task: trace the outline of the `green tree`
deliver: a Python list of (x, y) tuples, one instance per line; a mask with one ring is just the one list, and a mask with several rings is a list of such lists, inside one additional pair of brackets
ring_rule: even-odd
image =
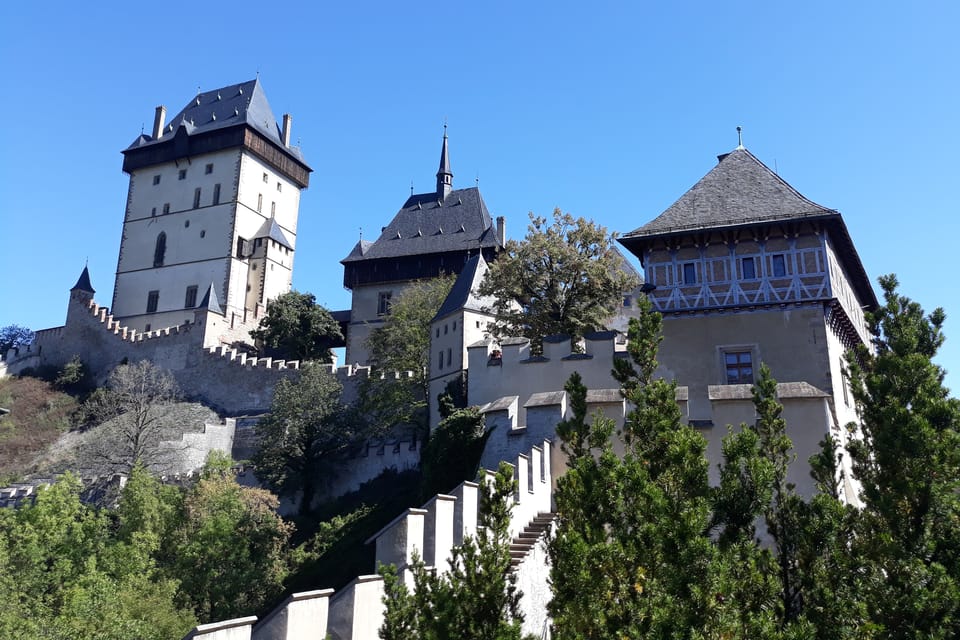
[(313, 294), (290, 291), (268, 302), (265, 316), (261, 322), (259, 328), (250, 332), (251, 337), (260, 342), (270, 355), (290, 360), (330, 362), (332, 358), (331, 347), (342, 343), (343, 337), (339, 325), (326, 308), (317, 304)]
[(421, 499), (426, 500), (436, 494), (449, 491), (460, 483), (476, 476), (478, 466), (485, 442), (485, 428), (483, 416), (475, 406), (464, 409), (456, 409), (439, 423), (436, 429), (432, 430), (422, 449), (420, 465), (421, 473)]
[(885, 303), (867, 317), (875, 352), (860, 348), (850, 367), (851, 384), (863, 427), (848, 446), (864, 505), (858, 547), (873, 566), (868, 585), (870, 616), (891, 637), (960, 637), (960, 404), (943, 385), (944, 371), (931, 361), (944, 341), (942, 327), (946, 316), (940, 307), (927, 315), (919, 304), (898, 293), (895, 275), (880, 278)]
[(430, 324), (449, 293), (455, 279), (452, 274), (416, 282), (407, 287), (397, 298), (391, 301), (390, 313), (386, 316), (383, 324), (372, 331), (367, 341), (372, 375), (365, 380), (361, 391), (365, 412), (382, 425), (388, 427), (396, 424), (416, 422), (426, 427), (426, 410), (429, 394)]
[(624, 269), (623, 258), (614, 246), (615, 234), (609, 235), (605, 228), (581, 217), (577, 218), (556, 208), (552, 223), (531, 213), (527, 234), (522, 242), (508, 241), (501, 256), (492, 264), (479, 290), (479, 295), (494, 296), (497, 319), (492, 328), (498, 336), (527, 336), (536, 348), (540, 348), (542, 337), (553, 334), (566, 334), (576, 338), (590, 331), (601, 329), (622, 304), (624, 293), (637, 285), (635, 278)]
[(310, 510), (322, 480), (332, 478), (336, 473), (336, 466), (344, 461), (351, 450), (359, 443), (374, 435), (366, 422), (353, 411), (340, 404), (342, 387), (332, 374), (322, 366), (306, 366), (297, 380), (285, 379), (276, 385), (270, 413), (259, 421), (256, 428), (259, 440), (258, 449), (253, 459), (258, 477), (282, 496), (300, 496), (300, 513), (306, 515)]
[(200, 479), (190, 490), (184, 500), (182, 520), (177, 532), (177, 553), (174, 568), (181, 581), (180, 595), (183, 602), (191, 607), (202, 620), (220, 620), (259, 611), (274, 600), (280, 593), (288, 568), (285, 550), (293, 528), (277, 515), (278, 499), (266, 490), (239, 486), (230, 468), (230, 459), (224, 455), (213, 452)]
[(414, 590), (410, 592), (399, 577), (395, 568), (384, 568), (386, 613), (380, 636), (385, 640), (405, 640), (455, 638), (483, 640), (520, 640), (523, 617), (519, 609), (521, 594), (515, 585), (515, 576), (511, 571), (509, 527), (512, 499), (516, 486), (511, 465), (502, 462), (492, 484), (482, 484), (477, 535), (469, 538), (453, 551), (452, 567), (447, 572), (439, 573), (429, 570), (416, 560), (408, 569), (413, 572)]
[(9, 349), (20, 346), (29, 345), (33, 340), (35, 335), (33, 331), (26, 327), (13, 324), (0, 328), (0, 357), (4, 357)]

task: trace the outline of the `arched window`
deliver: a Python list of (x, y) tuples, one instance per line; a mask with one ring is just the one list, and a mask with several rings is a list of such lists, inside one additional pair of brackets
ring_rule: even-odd
[(166, 236), (165, 232), (161, 232), (157, 237), (154, 256), (153, 267), (160, 267), (164, 264), (166, 244)]

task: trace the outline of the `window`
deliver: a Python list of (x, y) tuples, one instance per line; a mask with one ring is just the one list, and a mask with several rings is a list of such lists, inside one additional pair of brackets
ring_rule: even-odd
[(457, 327), (457, 322), (455, 321), (453, 321), (452, 326), (452, 330), (455, 331), (456, 331)]
[(213, 171), (213, 164), (211, 163), (205, 165), (205, 174), (211, 174)]
[(756, 271), (754, 257), (741, 258), (742, 276), (743, 279), (756, 279)]
[(436, 337), (439, 338), (440, 332), (439, 326), (438, 328), (437, 326), (436, 333)]
[(185, 301), (184, 308), (192, 308), (196, 306), (197, 300), (198, 286), (193, 285), (186, 288)]
[(452, 365), (452, 348), (448, 348), (447, 351), (447, 365), (448, 367)]
[(390, 308), (392, 293), (388, 291), (386, 292), (380, 292), (378, 298), (378, 306), (377, 311), (378, 315), (385, 315), (390, 313)]
[(268, 173), (263, 173), (262, 175), (262, 179), (264, 183), (268, 183), (269, 179)]
[(726, 384), (752, 384), (754, 380), (753, 374), (752, 355), (751, 351), (728, 351), (723, 354), (726, 376)]
[(247, 241), (243, 237), (238, 237), (236, 247), (236, 258), (243, 258), (245, 254)]
[(156, 216), (157, 209), (155, 208), (157, 207), (153, 207), (151, 211), (151, 216)]
[(150, 332), (151, 330), (151, 324), (149, 323), (148, 322), (145, 326), (144, 331), (146, 332)]
[(848, 381), (849, 383), (847, 372), (844, 364), (844, 360), (841, 358), (839, 362), (840, 366), (841, 374), (841, 383), (844, 402), (845, 406), (849, 407), (851, 406), (849, 394), (848, 389)]
[(198, 208), (200, 205), (201, 192), (201, 188), (195, 188), (194, 195), (193, 208)]
[(632, 305), (632, 297), (628, 295), (623, 297), (623, 307), (626, 308), (630, 308)]
[(190, 222), (189, 220), (185, 220), (184, 225), (185, 228), (189, 228), (190, 224)]
[(201, 230), (200, 233), (200, 238), (204, 238), (205, 236), (205, 230)]
[(158, 306), (159, 294), (158, 290), (148, 292), (147, 306), (146, 313), (153, 313), (157, 311)]
[(163, 208), (163, 214), (168, 214), (170, 211), (170, 203), (164, 203)]
[(186, 169), (180, 169), (178, 175), (178, 179), (183, 181), (186, 177), (187, 173)]
[(271, 217), (275, 217), (276, 213), (276, 202), (271, 202)]
[(689, 285), (692, 284), (696, 284), (697, 280), (696, 275), (696, 264), (691, 262), (689, 263), (683, 263), (683, 284)]
[(160, 184), (161, 176), (159, 175), (154, 175), (153, 178), (153, 185), (158, 185)]
[(166, 236), (165, 232), (161, 232), (157, 237), (155, 244), (155, 251), (153, 263), (153, 267), (162, 267), (164, 263), (165, 258), (166, 240)]
[(280, 192), (282, 191), (282, 183), (278, 181), (277, 184), (277, 191)]
[(215, 205), (219, 204), (220, 200), (221, 185), (218, 183), (214, 185), (213, 197), (212, 204)]
[(782, 254), (776, 254), (772, 256), (772, 265), (773, 277), (786, 277), (785, 260), (785, 256)]
[(438, 367), (441, 371), (443, 369), (444, 355), (442, 350), (441, 350), (438, 355), (439, 357)]
[(262, 210), (263, 197), (262, 194), (258, 194), (257, 211), (257, 212), (261, 212)]
[(446, 335), (448, 334), (448, 330), (449, 328), (447, 324), (445, 324), (444, 327), (444, 334)]

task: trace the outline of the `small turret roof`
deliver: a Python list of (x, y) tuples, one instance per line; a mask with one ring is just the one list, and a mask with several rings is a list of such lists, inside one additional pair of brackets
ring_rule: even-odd
[(222, 316), (224, 312), (219, 302), (214, 283), (211, 282), (198, 307), (198, 310), (203, 310), (214, 311)]
[(282, 133), (269, 104), (259, 79), (248, 81), (197, 94), (190, 102), (167, 122), (159, 139), (142, 134), (129, 146), (128, 150), (160, 143), (173, 136), (180, 127), (185, 127), (188, 134), (193, 135), (245, 123), (303, 163), (302, 153), (298, 147), (288, 147), (283, 144)]
[(453, 176), (450, 163), (448, 147), (448, 137), (446, 131), (446, 126), (445, 124), (441, 154), (437, 176), (439, 178), (444, 175), (448, 175)]
[(495, 300), (489, 296), (479, 296), (476, 292), (488, 270), (488, 265), (480, 253), (470, 258), (457, 278), (450, 291), (434, 318), (433, 321), (462, 309), (484, 312), (493, 309)]
[(92, 286), (89, 274), (88, 267), (85, 265), (75, 285), (69, 291), (73, 291), (77, 290), (91, 293), (91, 294), (95, 293), (95, 289)]
[(293, 247), (280, 227), (277, 223), (275, 217), (264, 222), (260, 230), (255, 238), (268, 238), (277, 242), (287, 248), (293, 250)]

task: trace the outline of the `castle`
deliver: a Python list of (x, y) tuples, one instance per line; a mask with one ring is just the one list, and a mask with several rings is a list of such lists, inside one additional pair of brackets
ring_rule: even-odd
[[(101, 376), (121, 361), (149, 359), (171, 370), (182, 387), (227, 414), (253, 414), (268, 410), (273, 386), (280, 378), (297, 375), (298, 364), (250, 356), (245, 347), (269, 300), (290, 289), (300, 192), (307, 187), (310, 169), (290, 140), (291, 118), (277, 125), (258, 80), (199, 94), (167, 125), (159, 107), (151, 136), (140, 135), (123, 155), (130, 182), (112, 309), (98, 306), (86, 268), (71, 291), (65, 326), (37, 332), (34, 345), (7, 353), (3, 365), (10, 374), (41, 364), (61, 365), (76, 354)], [(806, 461), (827, 433), (845, 443), (848, 423), (858, 421), (844, 373), (846, 349), (870, 342), (863, 312), (878, 302), (840, 213), (805, 198), (741, 145), (737, 147), (663, 213), (622, 236), (619, 243), (641, 261), (645, 293), (665, 319), (659, 374), (678, 382), (676, 399), (687, 422), (707, 437), (711, 461), (720, 461), (725, 425), (755, 421), (750, 389), (761, 361), (772, 369), (798, 461)], [(360, 240), (343, 260), (345, 286), (352, 291), (351, 309), (335, 313), (346, 333), (346, 367), (332, 367), (350, 397), (366, 370), (366, 337), (390, 311), (390, 301), (414, 281), (449, 271), (459, 276), (431, 324), (430, 403), (452, 378), (465, 378), (468, 403), (479, 407), (492, 431), (481, 464), (493, 469), (500, 460), (514, 461), (520, 488), (514, 518), (517, 537), (530, 527), (519, 565), (536, 556), (522, 575), (531, 624), (524, 630), (539, 634), (538, 603), (545, 587), (538, 524), (549, 516), (551, 478), (563, 470), (563, 461), (551, 444), (556, 423), (570, 413), (563, 382), (577, 370), (588, 387), (588, 405), (621, 423), (628, 409), (610, 373), (614, 359), (626, 356), (624, 338), (618, 330), (588, 334), (578, 346), (563, 336), (546, 336), (542, 354), (532, 356), (527, 339), (493, 340), (486, 330), (490, 304), (476, 294), (477, 285), (505, 242), (505, 221), (491, 216), (477, 188), (455, 190), (445, 133), (435, 191), (410, 196), (374, 242)], [(304, 626), (342, 638), (376, 638), (379, 581), (368, 575), (331, 598), (329, 590), (296, 595), (255, 627), (250, 619), (200, 627), (191, 638), (295, 638)], [(380, 558), (405, 566), (414, 549), (440, 567), (449, 549), (476, 520), (475, 487), (466, 482), (455, 496), (439, 496), (421, 510), (412, 509), (373, 539)], [(377, 456), (346, 484), (361, 482), (388, 466), (415, 466), (418, 452), (395, 443), (393, 455)], [(804, 464), (795, 464), (789, 478), (803, 495), (814, 491)], [(842, 489), (846, 501), (856, 503), (857, 487), (847, 472)], [(622, 322), (634, 307), (639, 291), (625, 293)]]

